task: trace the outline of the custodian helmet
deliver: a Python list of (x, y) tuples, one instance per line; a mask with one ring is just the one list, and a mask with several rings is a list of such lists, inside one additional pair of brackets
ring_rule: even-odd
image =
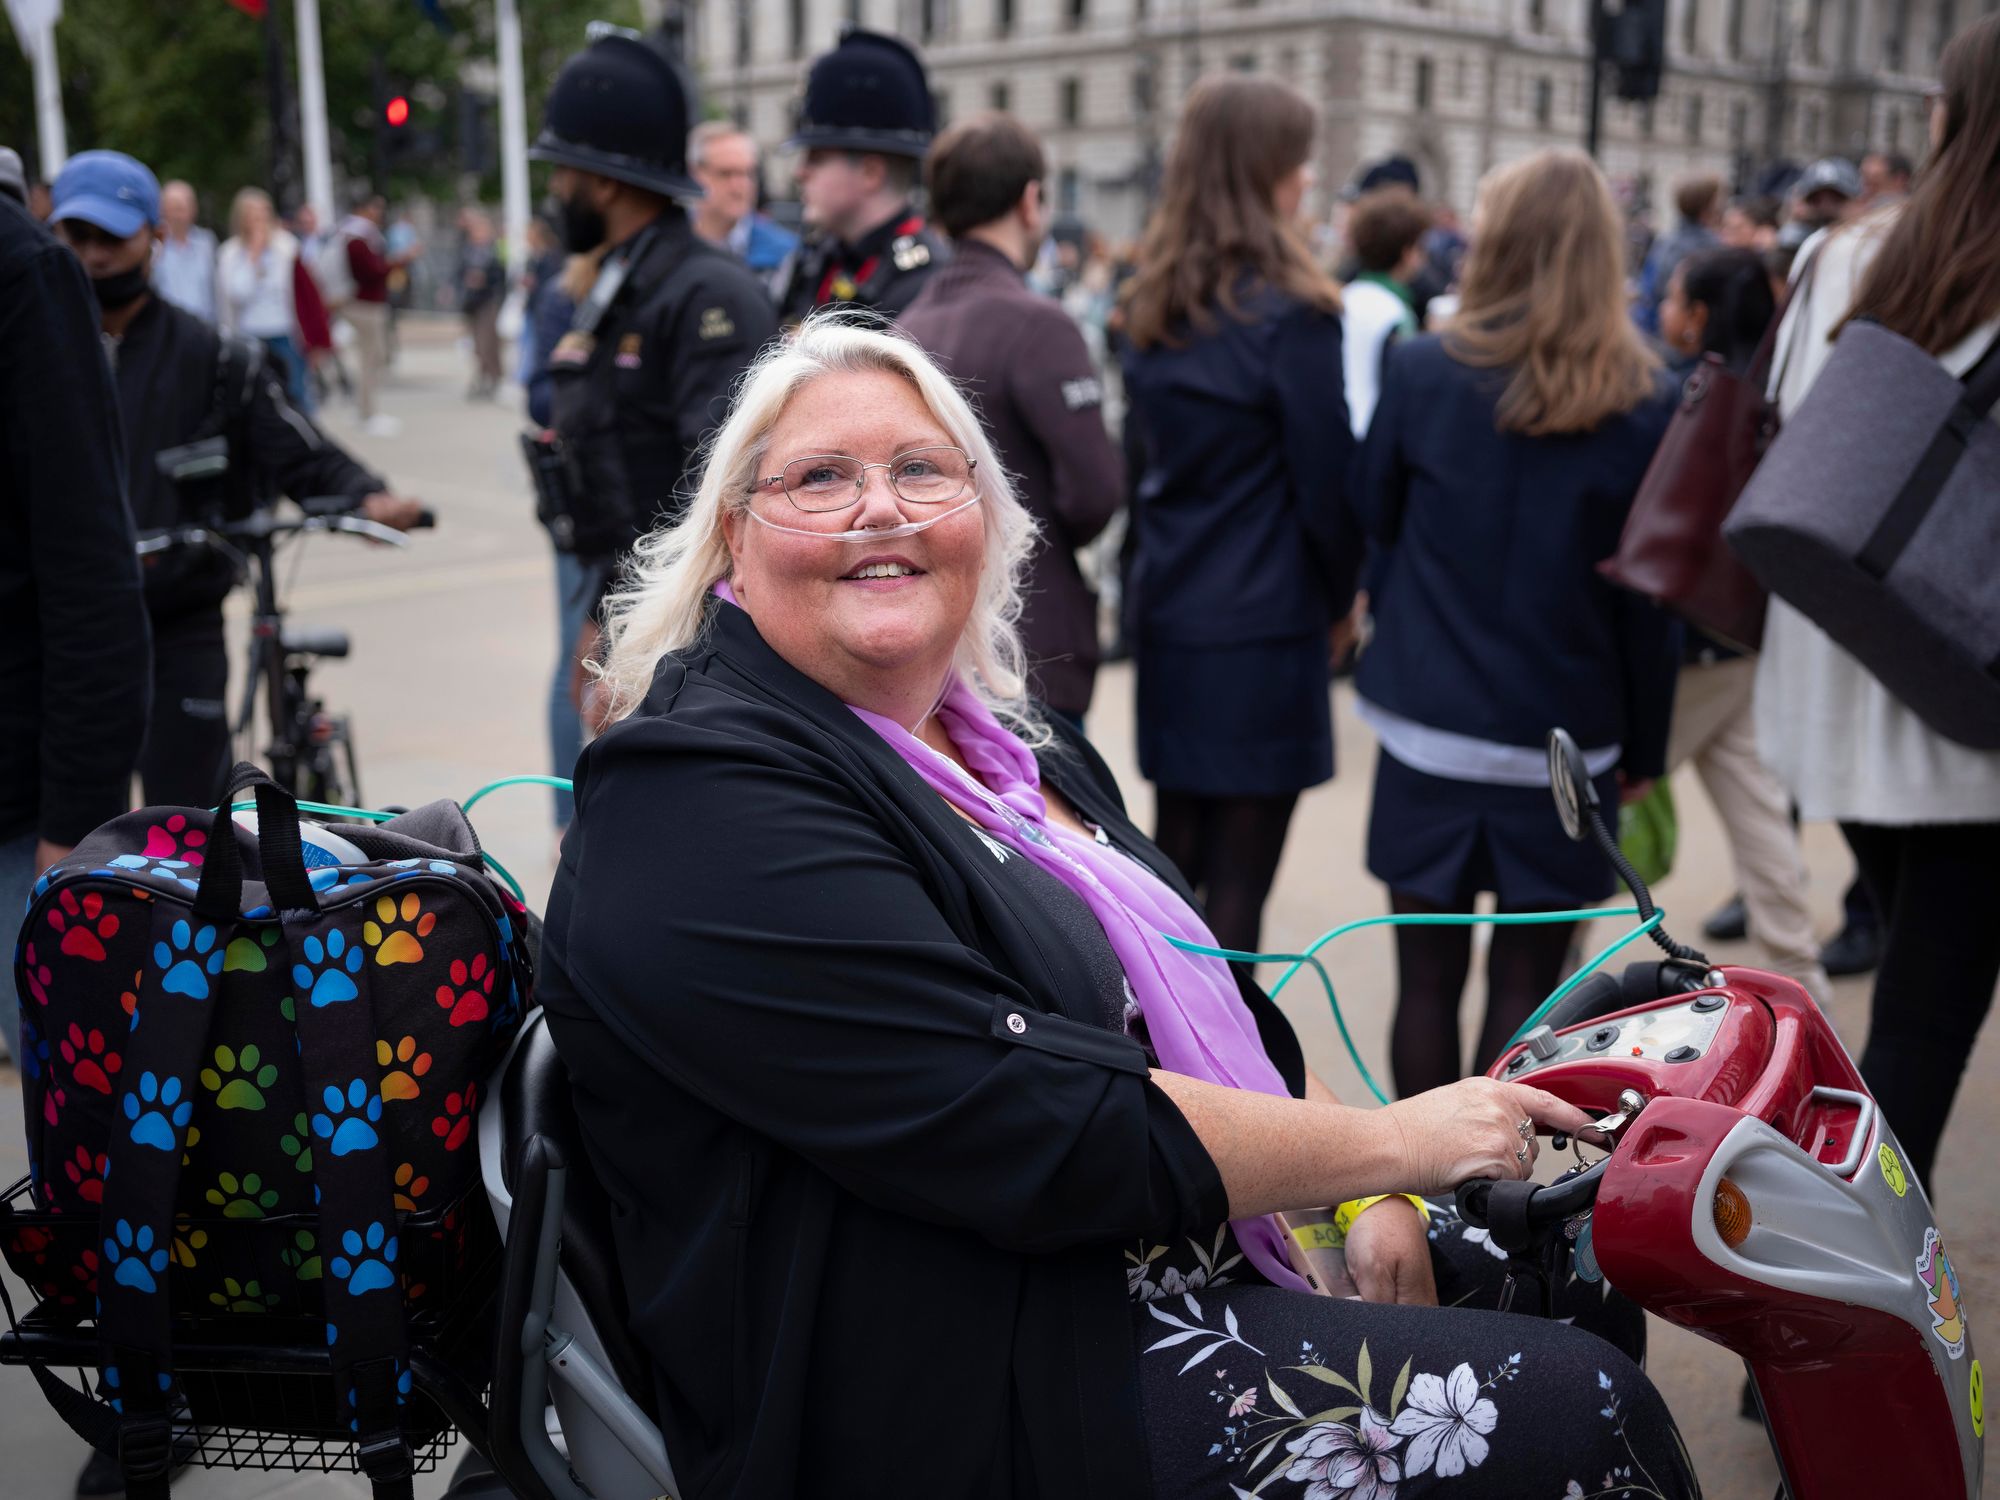
[(862, 151), (921, 159), (928, 150), (935, 128), (935, 111), (923, 64), (912, 46), (897, 37), (850, 27), (844, 31), (836, 48), (818, 57), (809, 71), (789, 147)]
[(701, 198), (703, 189), (688, 176), (685, 153), (691, 107), (683, 83), (668, 59), (642, 42), (625, 36), (608, 36), (593, 43), (566, 62), (547, 98), (543, 127), (529, 154), (534, 159), (577, 168), (675, 198)]

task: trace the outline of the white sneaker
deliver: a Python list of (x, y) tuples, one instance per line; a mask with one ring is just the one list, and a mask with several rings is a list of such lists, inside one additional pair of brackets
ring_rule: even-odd
[(364, 430), (368, 435), (376, 437), (393, 437), (399, 435), (401, 428), (401, 422), (393, 416), (379, 413), (365, 421)]

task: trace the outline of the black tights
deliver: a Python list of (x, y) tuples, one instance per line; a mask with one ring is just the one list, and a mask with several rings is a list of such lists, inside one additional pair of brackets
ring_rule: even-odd
[[(1485, 1071), (1502, 1052), (1516, 1029), (1556, 986), (1564, 971), (1577, 923), (1493, 927), (1487, 963), (1487, 1006), (1471, 1074), (1461, 1069), (1459, 1008), (1470, 965), (1472, 928), (1464, 926), (1401, 926), (1396, 928), (1399, 986), (1398, 1005), (1392, 1026), (1391, 1059), (1397, 1094), (1403, 1098)], [(1392, 892), (1392, 909), (1399, 914), (1447, 911), (1417, 896)]]
[(2000, 824), (1972, 823), (1896, 827), (1847, 823), (1841, 824), (1884, 925), (1885, 941), (1875, 981), (1868, 1040), (1858, 1066), (1901, 1145), (1904, 1160), (1931, 1187), (1933, 1161), (1965, 1066), (2000, 982), (2000, 924), (1993, 915), (2000, 898)]
[(1258, 950), (1263, 907), (1275, 876), (1297, 795), (1223, 798), (1161, 790), (1157, 796), (1156, 846), (1176, 864), (1201, 902), (1219, 946), (1246, 951)]

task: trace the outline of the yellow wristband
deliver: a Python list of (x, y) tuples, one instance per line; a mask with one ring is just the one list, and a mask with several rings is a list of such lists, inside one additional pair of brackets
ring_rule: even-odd
[(1343, 1239), (1350, 1233), (1354, 1221), (1363, 1211), (1390, 1197), (1402, 1197), (1414, 1206), (1425, 1221), (1429, 1222), (1430, 1214), (1428, 1204), (1419, 1196), (1412, 1194), (1383, 1194), (1357, 1198), (1340, 1204), (1334, 1211), (1334, 1222)]

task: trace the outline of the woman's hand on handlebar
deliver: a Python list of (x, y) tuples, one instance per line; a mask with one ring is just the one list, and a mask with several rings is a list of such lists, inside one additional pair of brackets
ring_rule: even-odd
[(1480, 1178), (1519, 1179), (1529, 1176), (1537, 1154), (1536, 1129), (1574, 1131), (1589, 1126), (1592, 1120), (1583, 1110), (1535, 1087), (1473, 1077), (1389, 1105), (1381, 1112), (1395, 1123), (1402, 1140), (1405, 1168), (1398, 1188), (1421, 1194), (1446, 1194), (1463, 1181)]

